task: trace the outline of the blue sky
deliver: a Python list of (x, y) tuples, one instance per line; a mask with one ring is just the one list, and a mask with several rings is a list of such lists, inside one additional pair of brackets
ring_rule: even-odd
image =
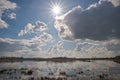
[[(49, 15), (51, 15), (49, 9), (50, 11), (49, 7), (51, 6), (51, 3), (59, 3), (59, 2), (65, 6), (62, 7), (65, 7), (65, 11), (63, 12), (66, 12), (73, 8), (74, 7), (79, 6), (77, 5), (81, 5), (84, 8), (88, 7), (89, 5), (98, 1), (99, 0), (75, 0), (77, 1), (71, 0), (64, 0), (66, 1), (58, 0), (35, 0), (37, 1), (31, 0), (20, 0), (22, 1), (15, 0), (11, 0), (9, 1), (13, 2), (17, 4), (17, 7), (12, 11), (15, 12), (17, 14), (16, 17), (17, 18), (12, 20), (10, 19), (5, 16), (2, 17), (2, 19), (6, 21), (6, 22), (11, 25), (9, 25), (9, 29), (4, 30), (0, 30), (0, 31), (2, 34), (1, 33), (0, 37), (7, 37), (5, 36), (13, 38), (19, 38), (16, 33), (18, 33), (23, 27), (24, 29), (24, 25), (26, 25), (29, 21), (29, 23), (33, 23), (38, 20), (42, 21), (49, 25), (49, 27), (52, 27), (53, 29), (54, 21), (54, 20), (52, 16)], [(13, 30), (12, 32), (13, 28), (15, 29), (13, 33)], [(12, 27), (12, 30), (11, 29)]]
[[(0, 56), (13, 56), (34, 57), (54, 57), (58, 56), (75, 57), (109, 57), (113, 56), (120, 55), (120, 27), (119, 29), (120, 23), (119, 24), (120, 16), (120, 0), (115, 0), (117, 1), (111, 0), (1, 0), (0, 3), (1, 3), (0, 8)], [(54, 14), (55, 14), (52, 10), (52, 5), (53, 7), (55, 3), (56, 4), (62, 8), (62, 12), (55, 18)]]

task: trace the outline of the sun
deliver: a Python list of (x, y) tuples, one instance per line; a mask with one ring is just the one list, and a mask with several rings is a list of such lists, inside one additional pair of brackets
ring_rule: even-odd
[(49, 5), (50, 5), (50, 6), (48, 11), (50, 12), (50, 16), (51, 16), (56, 19), (57, 18), (63, 14), (64, 12), (64, 7), (62, 6), (64, 6), (62, 2), (60, 1), (56, 2), (52, 2), (52, 0)]
[(54, 6), (53, 5), (52, 10), (53, 14), (57, 15), (61, 13), (61, 7), (58, 5)]

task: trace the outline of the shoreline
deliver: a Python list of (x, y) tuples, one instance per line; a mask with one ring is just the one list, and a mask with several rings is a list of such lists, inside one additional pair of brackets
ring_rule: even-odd
[(88, 61), (101, 60), (110, 60), (120, 63), (120, 57), (118, 56), (119, 57), (107, 58), (73, 58), (61, 57), (47, 58), (30, 58), (16, 57), (1, 57), (0, 59), (0, 63), (3, 62), (18, 62), (31, 61), (45, 61), (58, 62), (66, 62), (79, 61)]

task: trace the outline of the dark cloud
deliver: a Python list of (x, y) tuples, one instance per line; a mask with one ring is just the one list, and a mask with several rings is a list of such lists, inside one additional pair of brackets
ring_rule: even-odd
[(57, 19), (56, 18), (55, 26), (56, 28), (59, 32), (60, 37), (64, 39), (84, 39), (101, 40), (107, 40), (113, 38), (118, 38), (119, 40), (120, 36), (120, 6), (118, 3), (116, 6), (115, 1), (111, 0), (107, 1), (109, 0), (100, 0), (98, 3), (94, 4), (91, 5), (91, 6), (84, 10), (80, 7), (73, 8), (73, 9), (69, 11), (65, 14), (61, 16)]

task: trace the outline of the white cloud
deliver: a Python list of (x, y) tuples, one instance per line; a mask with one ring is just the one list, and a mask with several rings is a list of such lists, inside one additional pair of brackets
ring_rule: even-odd
[(17, 5), (15, 5), (17, 4), (8, 0), (0, 0), (0, 5), (1, 3), (0, 7), (2, 10), (9, 9), (15, 9)]
[(28, 39), (20, 39), (22, 40), (7, 38), (0, 38), (0, 52), (4, 52), (2, 53), (9, 52), (22, 51), (28, 49), (30, 49), (32, 51), (41, 51), (42, 47), (46, 46), (46, 44), (47, 46), (49, 41), (49, 44), (52, 39), (53, 39), (51, 34), (45, 33), (45, 32), (41, 34), (41, 35), (33, 37), (34, 38)]
[(75, 49), (76, 51), (87, 50), (90, 48), (92, 47), (90, 46), (98, 46), (100, 44), (98, 44), (94, 42), (94, 43), (87, 42), (83, 42), (79, 41), (81, 42), (77, 42)]
[(44, 33), (40, 35), (39, 38), (43, 41), (47, 42), (53, 39), (52, 35), (45, 32), (42, 32)]
[(33, 46), (40, 47), (46, 46), (48, 42), (50, 42), (52, 39), (52, 35), (44, 32), (45, 33), (40, 34), (42, 35), (36, 36), (35, 37), (31, 39), (29, 43)]
[(12, 2), (8, 0), (0, 0), (0, 28), (7, 28), (8, 26), (7, 22), (6, 22), (3, 20), (2, 19), (3, 14), (5, 11), (6, 10), (10, 10), (8, 9), (12, 10), (16, 8), (17, 7), (16, 3)]
[[(63, 41), (59, 41), (51, 46), (50, 51), (49, 48), (46, 48), (45, 50), (42, 48), (48, 45), (47, 42), (50, 42), (52, 38), (51, 39), (49, 35), (48, 33), (44, 33), (44, 35), (43, 33), (41, 38), (41, 36), (37, 36), (33, 38), (29, 39), (24, 39), (20, 40), (8, 38), (0, 38), (0, 56), (12, 56), (10, 55), (16, 56), (20, 56), (20, 55), (24, 57), (28, 56), (35, 57), (74, 57), (78, 58), (83, 57), (81, 58), (86, 57), (113, 57), (119, 55), (120, 55), (120, 49), (118, 50), (114, 50), (119, 48), (119, 46), (114, 46), (120, 44), (120, 42), (117, 40), (113, 40), (105, 42), (97, 41), (96, 42), (94, 41), (89, 40), (83, 41), (77, 41), (76, 46), (73, 50), (66, 50), (64, 47), (64, 43)], [(50, 38), (47, 38), (45, 37), (43, 40), (43, 36), (45, 36), (49, 37)], [(111, 47), (113, 46), (117, 47), (115, 48)]]
[(53, 45), (49, 51), (49, 53), (62, 54), (64, 54), (65, 50), (63, 46), (63, 42), (62, 41), (58, 41), (57, 43)]
[(22, 36), (29, 33), (40, 33), (48, 29), (46, 24), (45, 23), (40, 21), (36, 21), (35, 24), (28, 23), (23, 30), (21, 30), (18, 34), (18, 36)]
[[(45, 31), (49, 28), (47, 26), (44, 22), (38, 21), (36, 21), (35, 24), (28, 23), (23, 30), (21, 30), (18, 34), (18, 36), (22, 36), (26, 34), (33, 33), (31, 34), (35, 34), (35, 36), (29, 39), (22, 39), (17, 41), (17, 43), (23, 47), (22, 50), (19, 50), (19, 53), (23, 51), (23, 48), (25, 52), (27, 48), (28, 50), (28, 52), (31, 53), (37, 52), (41, 53), (43, 50), (42, 49), (48, 45), (48, 42), (50, 45), (52, 38), (53, 40), (53, 36)], [(33, 55), (35, 54), (29, 54), (33, 56), (37, 55), (38, 54)]]
[(43, 31), (47, 30), (47, 26), (44, 22), (38, 21), (36, 21), (35, 24), (34, 30), (39, 31)]
[[(46, 53), (48, 53), (41, 48), (45, 46), (46, 46), (48, 41), (50, 42), (51, 38), (50, 37), (50, 34), (46, 33), (47, 34), (43, 34), (41, 38), (41, 36), (37, 36), (33, 38), (29, 39), (20, 39), (22, 40), (7, 38), (0, 38), (0, 56), (17, 56), (21, 57), (21, 56), (25, 57), (29, 57), (27, 56), (32, 57), (43, 57), (47, 56)], [(45, 40), (42, 39), (43, 36), (45, 36), (49, 37), (50, 38), (48, 38)]]
[(30, 23), (29, 23), (25, 26), (24, 30), (21, 30), (18, 34), (18, 36), (22, 36), (28, 33), (33, 32), (33, 30), (34, 26)]
[(11, 19), (16, 19), (16, 14), (15, 13), (11, 13), (7, 16)]
[(17, 41), (17, 40), (9, 38), (0, 38), (0, 42), (12, 44), (15, 44), (13, 43)]
[(77, 53), (81, 55), (80, 57), (112, 57), (120, 55), (120, 40), (114, 39), (115, 40), (104, 41), (100, 41), (86, 40), (82, 41), (82, 40), (77, 41), (76, 46), (73, 52), (73, 53)]
[(0, 28), (7, 28), (8, 26), (8, 25), (4, 20), (0, 19)]
[(43, 47), (47, 45), (47, 43), (51, 41), (52, 39), (52, 35), (47, 33), (42, 33), (41, 35), (37, 36), (34, 37), (28, 40), (29, 39), (24, 39), (19, 41), (19, 43), (32, 49), (38, 48), (37, 49), (39, 48), (40, 50), (42, 46)]

